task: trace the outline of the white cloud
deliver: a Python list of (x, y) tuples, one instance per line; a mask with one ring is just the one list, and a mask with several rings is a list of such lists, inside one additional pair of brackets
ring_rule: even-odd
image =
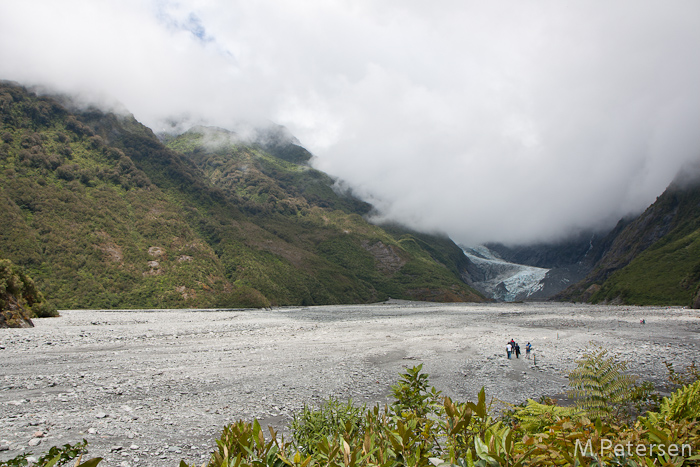
[(318, 167), (346, 180), (356, 191), (376, 203), (385, 216), (431, 230), (445, 230), (458, 241), (528, 241), (555, 237), (575, 229), (607, 223), (653, 202), (686, 161), (700, 158), (700, 54), (700, 4), (692, 0), (597, 2), (504, 1), (492, 2), (339, 1), (135, 1), (28, 0), (21, 2), (0, 1), (0, 78), (52, 85), (62, 90), (110, 96), (122, 102), (136, 117), (157, 130), (164, 118), (181, 115), (226, 127), (241, 119), (272, 119), (287, 126), (317, 157)]

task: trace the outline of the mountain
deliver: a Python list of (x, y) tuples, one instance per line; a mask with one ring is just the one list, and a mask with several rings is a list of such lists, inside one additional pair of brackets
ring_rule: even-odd
[(621, 221), (609, 236), (610, 242), (604, 253), (584, 279), (555, 297), (560, 300), (581, 300), (585, 301), (645, 305), (663, 305), (700, 306), (700, 177), (686, 177), (675, 180), (656, 201), (639, 216), (632, 220)]
[(308, 165), (311, 156), (284, 128), (273, 125), (243, 136), (223, 129), (197, 127), (181, 135), (160, 138), (132, 117), (74, 105), (69, 98), (41, 95), (13, 83), (0, 82), (0, 216), (0, 255), (27, 270), (48, 299), (60, 308), (226, 307), (374, 302), (392, 298), (446, 301), (480, 301), (485, 298), (464, 283), (465, 265), (461, 251), (447, 236), (425, 235), (396, 226), (375, 226), (363, 218), (373, 207), (336, 188), (336, 180)]
[[(700, 307), (700, 178), (698, 170), (686, 170), (639, 216), (623, 219), (608, 233), (585, 232), (559, 242), (520, 246), (508, 246), (500, 244), (487, 244), (477, 250), (465, 249), (472, 261), (468, 269), (472, 285), (486, 294), (500, 300), (551, 300), (640, 305), (674, 305)], [(537, 283), (538, 270), (530, 271), (532, 267), (545, 269), (547, 274)]]

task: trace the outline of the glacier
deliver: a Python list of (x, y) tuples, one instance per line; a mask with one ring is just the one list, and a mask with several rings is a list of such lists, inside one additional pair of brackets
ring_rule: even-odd
[(549, 269), (536, 267), (509, 262), (504, 260), (484, 245), (479, 245), (474, 247), (468, 247), (460, 246), (467, 257), (471, 262), (473, 267), (470, 273), (472, 277), (472, 285), (486, 295), (496, 300), (508, 302), (524, 300), (532, 296), (543, 289), (545, 277)]

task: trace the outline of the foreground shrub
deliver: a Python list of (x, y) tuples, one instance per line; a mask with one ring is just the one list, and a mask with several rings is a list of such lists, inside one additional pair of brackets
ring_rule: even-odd
[[(470, 401), (465, 403), (454, 402), (448, 397), (444, 397), (444, 409), (445, 419), (439, 424), (446, 443), (441, 453), (453, 464), (458, 463), (459, 460), (473, 460), (472, 449), (476, 444), (477, 439), (481, 440), (485, 439), (487, 431), (495, 424), (490, 414), (490, 406), (486, 402), (485, 391), (482, 387), (476, 403)], [(438, 436), (433, 436), (434, 440)]]
[(569, 375), (569, 396), (575, 400), (577, 407), (588, 412), (593, 418), (600, 418), (619, 417), (629, 410), (627, 404), (631, 399), (634, 392), (634, 378), (624, 373), (627, 369), (626, 362), (617, 360), (614, 356), (608, 356), (608, 350), (599, 347), (588, 351), (576, 362), (577, 366)]
[(421, 373), (422, 368), (422, 364), (406, 370), (406, 372), (401, 374), (398, 382), (391, 387), (395, 401), (391, 406), (393, 413), (399, 415), (406, 411), (412, 412), (419, 417), (424, 417), (430, 414), (439, 414), (441, 409), (440, 402), (440, 396), (441, 392), (432, 387), (429, 388), (429, 378), (427, 374)]
[[(281, 467), (285, 465), (291, 465), (286, 458), (288, 444), (285, 444), (283, 439), (279, 440), (275, 431), (270, 427), (270, 441), (266, 440), (263, 431), (256, 419), (252, 424), (240, 421), (225, 427), (220, 439), (216, 441), (218, 450), (213, 453), (210, 462), (204, 465), (220, 467), (244, 467), (251, 466), (260, 467), (264, 466), (271, 467)], [(180, 466), (188, 467), (182, 460)]]
[(661, 415), (673, 421), (678, 421), (686, 419), (693, 420), (700, 418), (700, 381), (697, 381), (691, 385), (683, 387), (674, 393), (669, 397), (665, 397), (661, 403), (660, 410)]
[(516, 408), (513, 412), (512, 417), (518, 424), (520, 429), (526, 433), (538, 433), (554, 423), (558, 420), (565, 418), (573, 418), (584, 413), (579, 409), (575, 407), (563, 407), (552, 404), (545, 404), (539, 403), (529, 398), (525, 406)]
[(294, 414), (291, 424), (291, 428), (294, 441), (301, 452), (310, 453), (315, 452), (316, 446), (323, 440), (329, 437), (333, 437), (340, 433), (346, 434), (350, 436), (363, 435), (364, 429), (363, 419), (366, 412), (366, 407), (355, 407), (350, 400), (343, 403), (331, 397), (317, 409), (312, 409), (305, 405), (300, 414)]
[(679, 386), (689, 385), (692, 384), (700, 379), (700, 368), (697, 367), (694, 360), (692, 364), (681, 370), (677, 370), (674, 368), (672, 363), (664, 361), (664, 363), (667, 368), (669, 382), (674, 385)]
[(94, 458), (81, 463), (82, 456), (87, 454), (87, 440), (74, 444), (76, 445), (66, 444), (61, 447), (54, 446), (35, 461), (29, 464), (29, 454), (22, 454), (10, 460), (4, 462), (0, 461), (0, 467), (19, 467), (23, 466), (36, 467), (55, 467), (67, 465), (75, 459), (74, 467), (96, 467), (102, 460), (102, 458)]
[[(440, 393), (433, 388), (429, 389), (428, 376), (420, 373), (421, 366), (408, 369), (393, 388), (395, 401), (390, 407), (356, 407), (330, 399), (317, 409), (304, 408), (294, 419), (294, 440), (286, 442), (271, 428), (267, 439), (257, 420), (252, 423), (240, 421), (225, 427), (218, 445), (206, 467), (418, 467), (553, 466), (669, 466), (700, 465), (700, 422), (690, 419), (695, 415), (681, 407), (694, 408), (697, 387), (684, 387), (669, 398), (664, 412), (651, 412), (631, 424), (611, 413), (604, 417), (595, 419), (581, 409), (542, 404), (532, 401), (512, 411), (507, 417), (493, 418), (483, 388), (476, 402), (461, 403), (444, 396), (437, 405), (434, 395)], [(188, 467), (183, 460), (179, 467)]]

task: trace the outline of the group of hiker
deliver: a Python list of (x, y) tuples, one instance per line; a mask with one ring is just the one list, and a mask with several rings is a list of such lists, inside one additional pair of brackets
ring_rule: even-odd
[[(515, 354), (516, 358), (520, 358), (521, 352), (519, 344), (512, 339), (506, 345), (507, 358), (511, 360), (513, 354)], [(526, 353), (526, 358), (530, 358), (530, 354), (532, 349), (530, 342), (529, 341), (525, 347)]]

